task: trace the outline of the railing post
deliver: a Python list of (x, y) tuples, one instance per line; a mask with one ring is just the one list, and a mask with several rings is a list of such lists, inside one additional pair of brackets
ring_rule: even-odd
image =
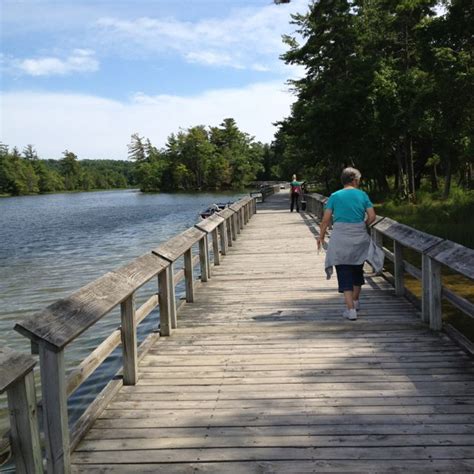
[(66, 385), (64, 356), (64, 351), (60, 350), (57, 352), (52, 350), (44, 343), (40, 343), (39, 348), (43, 412), (47, 465), (47, 470), (48, 474), (61, 474), (70, 472), (70, 447), (68, 419)]
[(168, 266), (158, 274), (159, 295), (160, 317), (160, 336), (170, 336), (172, 331), (171, 317), (169, 279), (170, 270)]
[(121, 334), (122, 342), (123, 364), (123, 385), (136, 385), (138, 379), (137, 360), (137, 338), (135, 320), (135, 302), (134, 293), (121, 303)]
[(423, 253), (422, 256), (422, 316), (422, 320), (426, 323), (430, 323), (430, 270), (429, 263), (430, 257)]
[(223, 256), (227, 254), (228, 246), (228, 242), (227, 235), (228, 237), (227, 230), (227, 221), (225, 220), (217, 227), (219, 228), (221, 252)]
[(442, 290), (441, 271), (441, 265), (432, 258), (428, 257), (429, 289), (429, 302), (430, 324), (430, 329), (438, 331), (442, 329), (442, 318), (441, 295)]
[(170, 301), (169, 300), (170, 309), (171, 327), (176, 330), (177, 327), (177, 321), (176, 300), (176, 296), (174, 278), (174, 263), (171, 263), (169, 267), (169, 287)]
[(233, 224), (233, 216), (230, 216), (226, 221), (227, 239), (228, 247), (232, 247), (233, 245), (233, 230), (232, 232)]
[(375, 227), (371, 227), (370, 231), (371, 233), (372, 238), (378, 247), (379, 246), (381, 249), (383, 246), (383, 236), (380, 232), (379, 233)]
[(208, 246), (207, 235), (204, 235), (199, 241), (199, 254), (200, 258), (201, 276), (201, 282), (207, 282), (209, 278), (209, 261)]
[(185, 276), (186, 296), (186, 302), (190, 303), (194, 301), (194, 280), (193, 273), (192, 252), (191, 248), (184, 253), (184, 272)]
[(396, 296), (403, 296), (405, 292), (404, 287), (403, 262), (403, 249), (402, 245), (398, 242), (394, 240), (394, 280), (395, 292)]
[(240, 234), (241, 232), (240, 214), (240, 210), (239, 210), (235, 212), (234, 216), (235, 220), (234, 221), (234, 228), (236, 232), (236, 234)]
[(239, 209), (238, 213), (239, 215), (239, 221), (241, 231), (243, 228), (244, 230), (245, 220), (244, 211), (243, 206)]
[(212, 232), (212, 241), (213, 249), (214, 263), (216, 266), (220, 265), (220, 261), (219, 242), (218, 231), (217, 226)]
[(229, 245), (231, 246), (232, 245), (232, 241), (237, 239), (238, 228), (237, 221), (238, 217), (236, 212), (234, 212), (234, 214), (230, 217), (231, 225), (231, 231), (232, 237), (229, 241)]
[(10, 418), (10, 436), (11, 446), (17, 474), (39, 473), (43, 474), (43, 464), (38, 424), (36, 396), (33, 368), (37, 362), (30, 356), (6, 349), (0, 349), (0, 394), (6, 391)]

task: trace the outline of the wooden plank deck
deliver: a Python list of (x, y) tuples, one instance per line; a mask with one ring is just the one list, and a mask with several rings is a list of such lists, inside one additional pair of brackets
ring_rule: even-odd
[(302, 213), (289, 213), (286, 195), (277, 194), (262, 205), (219, 266), (214, 268), (211, 280), (196, 291), (195, 302), (181, 307), (177, 329), (170, 338), (160, 338), (139, 366), (139, 384), (122, 388), (73, 453), (73, 472), (236, 473), (377, 472), (474, 472), (474, 364), (447, 336), (435, 334), (420, 322), (419, 314), (405, 299), (396, 297), (392, 288), (379, 277), (369, 278), (364, 290), (357, 322), (342, 319), (342, 297), (336, 293), (336, 279), (326, 281), (323, 268), (324, 254), (318, 255), (311, 226), (315, 224)]

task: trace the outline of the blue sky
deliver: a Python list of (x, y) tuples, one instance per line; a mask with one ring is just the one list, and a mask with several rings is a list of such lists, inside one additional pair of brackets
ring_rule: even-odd
[(198, 124), (217, 125), (226, 117), (235, 117), (240, 128), (264, 142), (271, 141), (276, 128), (271, 124), (287, 115), (294, 98), (288, 91), (286, 81), (301, 74), (296, 68), (286, 66), (278, 58), (285, 49), (280, 35), (294, 33), (289, 14), (306, 11), (308, 0), (293, 0), (290, 4), (274, 5), (272, 0), (128, 0), (104, 1), (96, 0), (58, 1), (29, 0), (19, 1), (1, 0), (1, 108), (0, 141), (21, 148), (32, 143), (42, 158), (59, 158), (65, 149), (75, 152), (80, 158), (102, 158), (125, 159), (131, 134), (136, 132), (148, 138), (157, 146), (163, 146), (169, 133)]

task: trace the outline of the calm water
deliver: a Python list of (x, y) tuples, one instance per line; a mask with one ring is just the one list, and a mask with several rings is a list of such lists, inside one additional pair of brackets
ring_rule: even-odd
[[(199, 212), (214, 202), (234, 200), (238, 196), (226, 194), (145, 194), (132, 190), (113, 191), (35, 196), (0, 199), (0, 345), (29, 352), (29, 341), (12, 330), (15, 322), (31, 315), (58, 299), (66, 296), (110, 270), (121, 266), (136, 257), (148, 252), (157, 245), (193, 225), (200, 219)], [(117, 315), (112, 314), (91, 331), (87, 331), (66, 353), (68, 366), (74, 365), (120, 324)], [(72, 412), (85, 404), (86, 393), (79, 391), (71, 401)], [(100, 374), (92, 383), (100, 386)], [(0, 409), (5, 406), (3, 397), (0, 401)], [(88, 395), (91, 391), (89, 387), (84, 389)], [(148, 330), (153, 323), (148, 323)]]

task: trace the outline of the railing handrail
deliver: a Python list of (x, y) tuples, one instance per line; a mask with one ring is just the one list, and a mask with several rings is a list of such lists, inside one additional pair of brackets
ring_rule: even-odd
[[(410, 292), (404, 287), (403, 276), (404, 271), (422, 281), (422, 317), (424, 322), (429, 322), (432, 329), (437, 330), (442, 329), (441, 308), (441, 298), (444, 298), (465, 314), (474, 318), (474, 304), (442, 285), (440, 264), (471, 280), (474, 280), (474, 250), (457, 243), (418, 230), (387, 217), (377, 216), (376, 220), (371, 226), (371, 231), (375, 240), (381, 245), (387, 257), (394, 262), (394, 284), (396, 294), (400, 296)], [(314, 193), (305, 195), (309, 201), (308, 211), (315, 213), (321, 219), (327, 197)], [(403, 250), (404, 246), (422, 254), (422, 266), (421, 270), (403, 259)], [(392, 239), (395, 247), (393, 252), (383, 246), (382, 236)]]
[(59, 300), (49, 306), (44, 310), (16, 324), (14, 329), (37, 343), (46, 343), (54, 350), (61, 350), (73, 341), (86, 330), (101, 319), (113, 309), (166, 267), (169, 262), (153, 254), (145, 254), (119, 269), (109, 272), (85, 286), (70, 296)]
[(180, 257), (195, 244), (201, 240), (206, 235), (205, 232), (193, 227), (192, 227), (166, 241), (158, 247), (152, 250), (152, 253), (165, 259), (171, 263), (175, 261)]
[[(378, 216), (377, 221), (370, 226), (382, 234), (398, 242), (402, 245), (420, 253), (425, 253), (440, 263), (470, 279), (474, 279), (474, 250), (449, 240), (429, 234), (384, 216)], [(318, 200), (319, 202), (324, 203), (328, 198), (316, 193), (312, 193), (307, 195)]]
[[(67, 414), (67, 397), (72, 393), (95, 371), (117, 346), (123, 345), (123, 384), (132, 385), (137, 382), (137, 325), (158, 306), (160, 307), (160, 335), (168, 336), (177, 325), (175, 293), (175, 287), (182, 279), (186, 279), (186, 302), (192, 302), (194, 297), (193, 268), (199, 261), (201, 268), (201, 281), (206, 282), (210, 276), (210, 269), (208, 235), (212, 237), (215, 265), (219, 264), (220, 254), (225, 255), (240, 231), (256, 211), (256, 199), (247, 196), (235, 202), (232, 209), (227, 208), (177, 235), (146, 254), (86, 285), (70, 296), (57, 301), (42, 311), (15, 325), (15, 329), (37, 345), (40, 358), (41, 380), (43, 398), (42, 402), (48, 467), (48, 472), (67, 472), (70, 464), (69, 457), (70, 447)], [(64, 351), (70, 343), (119, 305), (121, 309), (121, 327), (113, 332), (66, 377), (64, 359)], [(157, 275), (159, 293), (152, 296), (136, 310), (134, 299), (135, 292)], [(71, 430), (74, 434), (73, 443), (77, 442), (78, 433), (83, 433), (91, 415), (86, 411)], [(174, 275), (174, 262), (184, 254), (184, 268)], [(192, 247), (199, 242), (199, 255), (192, 256)]]

